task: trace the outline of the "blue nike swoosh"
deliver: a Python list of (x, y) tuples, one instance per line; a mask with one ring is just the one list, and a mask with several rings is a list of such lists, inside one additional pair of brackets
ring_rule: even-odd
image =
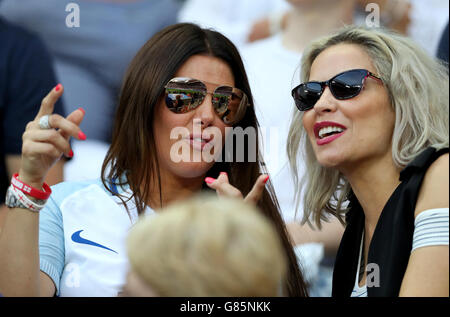
[(100, 244), (97, 243), (90, 240), (85, 239), (80, 236), (81, 232), (85, 230), (80, 230), (78, 231), (73, 233), (73, 234), (71, 237), (72, 241), (77, 242), (75, 243), (85, 244), (102, 248), (113, 252), (117, 254), (118, 254), (117, 252)]

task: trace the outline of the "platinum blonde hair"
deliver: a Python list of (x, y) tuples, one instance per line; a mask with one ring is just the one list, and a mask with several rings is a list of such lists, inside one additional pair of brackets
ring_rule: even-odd
[(131, 268), (158, 296), (184, 297), (189, 296), (197, 297), (201, 296), (254, 297), (279, 296), (284, 282), (287, 278), (287, 260), (279, 237), (271, 222), (255, 207), (240, 200), (203, 195), (161, 210), (157, 216), (140, 220), (130, 232), (127, 242), (128, 252)]
[[(370, 57), (387, 90), (396, 117), (392, 140), (392, 150), (393, 160), (397, 167), (403, 168), (428, 147), (439, 149), (449, 147), (449, 81), (447, 65), (430, 56), (410, 39), (387, 30), (350, 26), (342, 29), (335, 34), (318, 40), (309, 45), (302, 58), (301, 67), (301, 82), (308, 81), (312, 64), (319, 54), (328, 48), (341, 44), (350, 44), (359, 45)], [(287, 149), (296, 187), (297, 209), (300, 201), (300, 193), (303, 193), (304, 223), (314, 221), (319, 228), (321, 220), (326, 220), (328, 215), (333, 214), (344, 224), (344, 216), (347, 210), (347, 199), (351, 189), (349, 184), (338, 170), (322, 167), (317, 161), (312, 147), (302, 123), (303, 113), (295, 109), (289, 132)], [(305, 160), (306, 172), (302, 179), (298, 174), (298, 160)]]

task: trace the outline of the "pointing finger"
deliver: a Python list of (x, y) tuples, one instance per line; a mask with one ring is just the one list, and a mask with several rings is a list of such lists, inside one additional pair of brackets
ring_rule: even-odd
[(52, 89), (42, 101), (41, 106), (37, 115), (36, 118), (40, 118), (44, 115), (52, 114), (54, 109), (54, 106), (58, 99), (62, 96), (64, 89), (62, 85), (58, 84), (57, 86)]
[(219, 177), (216, 179), (209, 177), (206, 178), (205, 181), (210, 188), (215, 189), (219, 197), (222, 196), (238, 198), (243, 198), (242, 193), (228, 182), (228, 177), (226, 173), (221, 173)]
[(244, 201), (249, 202), (256, 204), (258, 203), (258, 202), (261, 198), (266, 184), (269, 179), (269, 175), (265, 174), (259, 176), (252, 189), (245, 198)]

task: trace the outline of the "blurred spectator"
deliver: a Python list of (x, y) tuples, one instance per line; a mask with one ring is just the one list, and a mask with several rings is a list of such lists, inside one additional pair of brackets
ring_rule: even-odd
[(437, 53), (437, 57), (448, 64), (449, 62), (449, 25), (447, 22), (447, 25), (443, 33), (439, 44)]
[(90, 139), (109, 142), (110, 138), (111, 126), (118, 95), (125, 69), (140, 47), (156, 32), (166, 26), (176, 22), (177, 4), (172, 0), (132, 1), (84, 0), (76, 1), (80, 11), (80, 27), (66, 27), (66, 18), (70, 13), (65, 11), (66, 5), (73, 1), (49, 0), (44, 1), (24, 0), (19, 2), (12, 0), (4, 0), (0, 7), (0, 14), (9, 20), (33, 30), (41, 36), (55, 56), (56, 70), (65, 88), (64, 98), (68, 114), (82, 105), (88, 114), (81, 124), (81, 128)]
[[(82, 180), (100, 176), (100, 167), (110, 141), (113, 118), (124, 73), (127, 66), (140, 47), (155, 33), (166, 26), (175, 23), (180, 4), (174, 0), (154, 0), (150, 1), (138, 0), (79, 0), (75, 2), (67, 0), (48, 0), (44, 1), (26, 0), (19, 1), (5, 0), (0, 3), (0, 14), (9, 20), (34, 31), (40, 35), (55, 58), (55, 67), (58, 77), (65, 86), (64, 100), (67, 114), (83, 106), (87, 114), (80, 126), (87, 136), (87, 142), (73, 142), (74, 158), (65, 170), (66, 180)], [(66, 23), (66, 18), (73, 13), (67, 5), (72, 2), (79, 6), (80, 27), (69, 27)], [(84, 164), (87, 157), (91, 164)]]
[(272, 32), (276, 32), (281, 25), (283, 13), (289, 9), (289, 5), (283, 0), (214, 0), (186, 0), (184, 5), (180, 11), (178, 18), (178, 22), (188, 22), (195, 23), (205, 28), (212, 28), (220, 32), (229, 38), (236, 46), (240, 47), (250, 40), (254, 40), (266, 37)]
[[(314, 231), (306, 225), (302, 226), (298, 224), (302, 218), (301, 201), (297, 213), (294, 199), (295, 193), (286, 150), (289, 126), (287, 118), (291, 116), (295, 108), (291, 95), (291, 88), (295, 86), (300, 77), (298, 73), (301, 56), (304, 47), (313, 39), (328, 34), (346, 24), (351, 24), (355, 10), (356, 0), (328, 0), (324, 1), (306, 0), (289, 0), (292, 8), (288, 13), (285, 28), (278, 34), (269, 38), (251, 44), (243, 48), (241, 52), (248, 75), (255, 102), (255, 109), (261, 129), (267, 133), (262, 137), (264, 158), (274, 186), (284, 219), (297, 246), (296, 253), (307, 259), (315, 259), (304, 266), (305, 278), (313, 284), (309, 290), (311, 296), (331, 296), (331, 270), (327, 270), (325, 274), (319, 274), (319, 265), (325, 252), (329, 257), (333, 258), (338, 246), (339, 241), (344, 229), (342, 225), (336, 220), (324, 224), (321, 231)], [(315, 289), (318, 283), (325, 285), (320, 289)], [(304, 170), (298, 170), (299, 177), (303, 174)], [(327, 18), (323, 19), (323, 13), (327, 11)]]
[[(0, 143), (0, 231), (8, 210), (4, 205), (7, 187), (9, 186), (12, 175), (19, 172), (22, 146), (22, 135), (28, 122), (33, 120), (39, 109), (42, 100), (46, 95), (57, 83), (53, 69), (50, 55), (41, 40), (35, 35), (0, 18)], [(47, 176), (47, 183), (54, 184), (63, 181), (63, 161), (60, 160), (52, 169)], [(58, 102), (55, 106), (55, 113), (64, 115), (62, 102)]]
[(358, 5), (355, 17), (355, 24), (360, 25), (364, 24), (369, 13), (371, 14), (375, 4), (378, 5), (380, 16), (379, 25), (396, 31), (402, 34), (407, 35), (411, 22), (411, 12), (412, 8), (410, 0), (357, 0)]
[(359, 18), (355, 24), (364, 24), (367, 13), (365, 9), (367, 5), (375, 3), (379, 5), (380, 11), (380, 22), (382, 26), (392, 29), (402, 34), (409, 36), (424, 48), (431, 55), (435, 54), (441, 34), (444, 29), (449, 16), (449, 0), (431, 0), (427, 1), (419, 0), (358, 0), (359, 6)]
[[(294, 220), (295, 209), (293, 199), (293, 194), (287, 162), (286, 145), (288, 127), (286, 120), (286, 114), (292, 113), (294, 106), (291, 96), (291, 89), (299, 79), (298, 73), (302, 50), (310, 40), (327, 34), (339, 28), (345, 23), (351, 24), (355, 4), (354, 0), (322, 1), (315, 3), (311, 0), (290, 0), (293, 7), (289, 13), (286, 26), (280, 33), (267, 39), (253, 43), (245, 47), (241, 51), (248, 74), (255, 101), (255, 105), (260, 127), (265, 128), (267, 136), (264, 140), (264, 157), (272, 180), (275, 184), (276, 193), (286, 222)], [(325, 20), (320, 18), (326, 8), (329, 12)], [(274, 133), (270, 133), (272, 128)]]
[(411, 15), (411, 24), (408, 30), (407, 36), (408, 35), (425, 49), (430, 55), (435, 56), (441, 36), (449, 19), (449, 0), (429, 0), (425, 1), (421, 0), (409, 0), (412, 6)]
[[(402, 34), (410, 36), (431, 54), (433, 53), (437, 46), (439, 39), (439, 35), (445, 26), (445, 22), (448, 20), (449, 2), (446, 0), (433, 0), (429, 1), (417, 0), (357, 0), (358, 6), (354, 18), (354, 23), (358, 25), (364, 24), (367, 16), (371, 11), (365, 11), (370, 8), (366, 5), (378, 4), (380, 12), (380, 25), (394, 30)], [(280, 6), (275, 10), (273, 9), (255, 20), (252, 20), (247, 26), (238, 28), (234, 25), (220, 25), (225, 31), (233, 29), (235, 34), (239, 34), (239, 39), (236, 39), (239, 45), (250, 42), (266, 38), (277, 33), (286, 27), (288, 15), (289, 7)], [(213, 13), (208, 16), (210, 25), (216, 26), (216, 18)]]
[(223, 297), (268, 297), (283, 296), (281, 286), (286, 278), (287, 264), (281, 242), (275, 229), (265, 216), (253, 206), (240, 200), (225, 198), (218, 198), (214, 196), (201, 196), (177, 204), (162, 210), (156, 215), (141, 219), (131, 230), (127, 240), (128, 252), (131, 269), (122, 296), (155, 296), (188, 297), (208, 296)]

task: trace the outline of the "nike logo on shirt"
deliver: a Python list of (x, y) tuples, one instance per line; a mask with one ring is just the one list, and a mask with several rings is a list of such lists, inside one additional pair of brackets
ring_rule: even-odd
[(77, 242), (75, 243), (85, 244), (101, 248), (111, 251), (117, 254), (118, 254), (117, 252), (100, 244), (97, 243), (90, 240), (85, 239), (80, 236), (81, 232), (85, 230), (80, 230), (78, 231), (73, 233), (71, 237), (72, 241)]

